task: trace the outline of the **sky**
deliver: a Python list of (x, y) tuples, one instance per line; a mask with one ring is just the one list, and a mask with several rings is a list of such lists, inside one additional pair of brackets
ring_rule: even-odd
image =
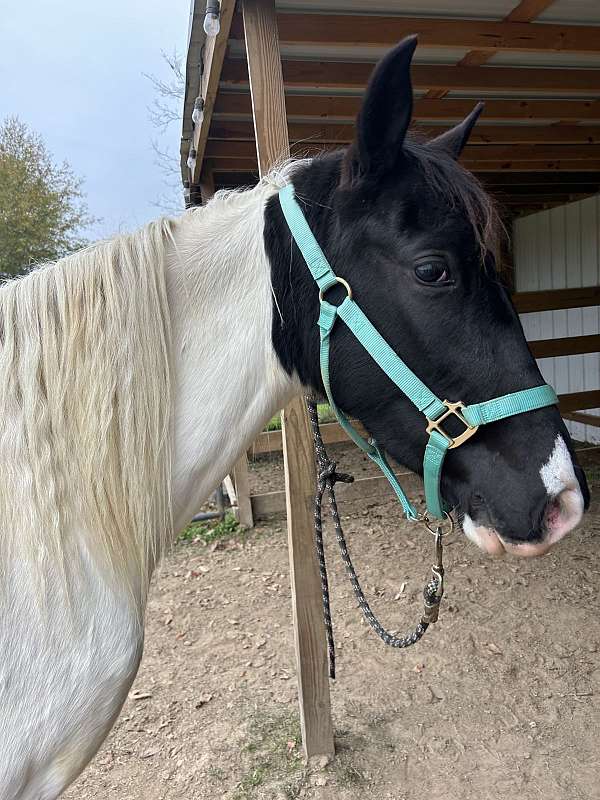
[(0, 15), (0, 119), (16, 114), (41, 136), (56, 162), (69, 161), (76, 175), (82, 178), (90, 213), (101, 220), (85, 232), (90, 240), (137, 228), (164, 212), (155, 204), (170, 193), (152, 147), (153, 139), (174, 154), (178, 152), (181, 127), (180, 119), (162, 135), (150, 123), (148, 109), (156, 95), (144, 72), (168, 79), (170, 75), (160, 51), (186, 53), (190, 0), (103, 0), (97, 4), (86, 0), (2, 0)]

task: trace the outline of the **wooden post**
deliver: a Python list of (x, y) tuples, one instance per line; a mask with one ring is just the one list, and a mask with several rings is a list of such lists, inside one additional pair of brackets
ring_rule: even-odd
[[(301, 724), (305, 757), (334, 755), (334, 744), (329, 691), (326, 642), (321, 603), (321, 588), (313, 537), (313, 503), (315, 479), (315, 468), (309, 420), (303, 399), (299, 397), (290, 403), (282, 414), (288, 535)], [(243, 13), (245, 37), (259, 168), (262, 177), (273, 165), (290, 156), (283, 80), (274, 0), (243, 0)]]
[(209, 166), (204, 165), (200, 178), (199, 187), (200, 185), (200, 197), (203, 206), (213, 197), (215, 190), (214, 179), (212, 170)]
[(250, 497), (247, 456), (245, 451), (234, 466), (234, 474), (235, 488), (237, 497), (238, 519), (239, 524), (246, 528), (252, 528), (254, 524)]

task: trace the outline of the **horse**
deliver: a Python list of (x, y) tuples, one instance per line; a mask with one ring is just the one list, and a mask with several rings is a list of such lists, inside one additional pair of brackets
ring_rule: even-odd
[[(495, 208), (478, 181), (457, 163), (480, 109), (454, 128), (429, 142), (409, 135), (412, 106), (410, 64), (416, 41), (409, 38), (390, 51), (374, 70), (358, 117), (354, 144), (340, 152), (290, 162), (248, 190), (220, 192), (206, 205), (88, 248), (6, 283), (0, 290), (0, 796), (5, 800), (55, 800), (95, 754), (117, 717), (142, 657), (146, 597), (153, 570), (170, 542), (254, 439), (271, 415), (301, 391), (323, 392), (319, 369), (318, 292), (285, 223), (277, 198), (278, 189), (292, 182), (308, 222), (336, 272), (348, 281), (368, 316), (398, 353), (438, 395), (475, 402), (543, 383), (507, 293), (496, 272), (499, 224)], [(553, 405), (488, 425), (463, 446), (449, 452), (441, 479), (443, 496), (456, 510), (466, 535), (486, 551), (540, 556), (580, 522), (590, 494), (557, 408)], [(342, 325), (332, 333), (330, 365), (332, 394), (343, 411), (358, 419), (396, 461), (419, 471), (426, 439), (422, 416)]]

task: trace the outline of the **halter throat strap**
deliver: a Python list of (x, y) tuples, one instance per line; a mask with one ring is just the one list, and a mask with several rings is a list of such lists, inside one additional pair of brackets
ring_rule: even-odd
[[(384, 452), (373, 439), (366, 439), (358, 433), (342, 410), (337, 406), (332, 394), (330, 380), (330, 337), (337, 319), (341, 319), (375, 362), (426, 418), (429, 437), (424, 453), (423, 468), (426, 504), (428, 515), (442, 518), (448, 509), (441, 496), (441, 475), (446, 452), (463, 444), (477, 432), (479, 426), (504, 419), (508, 417), (559, 403), (554, 391), (549, 384), (522, 390), (479, 403), (466, 406), (460, 402), (442, 401), (405, 363), (395, 352), (352, 298), (352, 290), (347, 281), (335, 274), (314, 235), (295, 197), (293, 184), (289, 184), (279, 191), (279, 201), (290, 231), (319, 290), (320, 312), (318, 323), (320, 331), (320, 366), (323, 383), (329, 403), (341, 426), (352, 440), (378, 465), (390, 483), (408, 518), (417, 519), (418, 513), (405, 494), (387, 460)], [(329, 303), (324, 296), (328, 289), (339, 283), (346, 289), (347, 296), (339, 306)], [(453, 437), (444, 430), (443, 422), (452, 415), (464, 425), (464, 431)]]

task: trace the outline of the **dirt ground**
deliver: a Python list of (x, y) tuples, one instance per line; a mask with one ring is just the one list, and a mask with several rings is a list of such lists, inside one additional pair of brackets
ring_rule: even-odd
[[(306, 767), (301, 760), (285, 531), (282, 521), (258, 527), (252, 533), (213, 544), (179, 543), (154, 580), (148, 609), (145, 653), (140, 672), (117, 724), (96, 759), (65, 795), (70, 800), (198, 800), (309, 799), (314, 800), (499, 800), (600, 800), (600, 507), (596, 501), (583, 526), (547, 557), (535, 560), (489, 559), (460, 535), (447, 547), (447, 593), (439, 622), (416, 647), (400, 652), (385, 647), (362, 621), (331, 535), (328, 547), (339, 677), (331, 687), (337, 754), (332, 764)], [(374, 608), (390, 628), (405, 631), (420, 615), (420, 594), (430, 561), (430, 542), (418, 527), (406, 525), (392, 501), (364, 507), (346, 504), (342, 512), (351, 551)], [(252, 469), (253, 490), (272, 490), (282, 483), (278, 459), (268, 458)], [(340, 468), (351, 467), (358, 476), (369, 474), (369, 467), (356, 457), (341, 459)]]

